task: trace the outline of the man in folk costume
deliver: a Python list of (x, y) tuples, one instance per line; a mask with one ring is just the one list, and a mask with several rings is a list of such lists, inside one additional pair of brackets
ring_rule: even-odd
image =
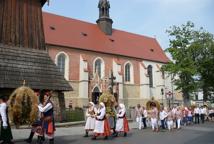
[(157, 109), (155, 104), (152, 104), (151, 107), (152, 107), (151, 114), (151, 120), (152, 130), (158, 132), (158, 109)]
[[(35, 134), (40, 135), (37, 133), (41, 133), (42, 140), (45, 141), (45, 139), (43, 133), (39, 132), (42, 128), (41, 129), (42, 124), (41, 119), (41, 114), (38, 110), (38, 116), (36, 120), (31, 126), (32, 126), (30, 134), (28, 138), (24, 140), (26, 141), (24, 142), (31, 143)], [(38, 93), (40, 92), (36, 92), (37, 97), (39, 97), (39, 102), (42, 107), (44, 100), (44, 95), (42, 96)], [(39, 135), (38, 137), (38, 142), (39, 140)]]
[(86, 133), (84, 137), (88, 137), (88, 135), (89, 131), (93, 131), (95, 127), (95, 115), (97, 112), (97, 111), (93, 102), (89, 102), (89, 107), (86, 112), (86, 116), (87, 118), (85, 126), (85, 131)]
[(117, 116), (116, 128), (116, 132), (115, 136), (118, 136), (119, 131), (120, 132), (124, 132), (124, 137), (128, 136), (127, 135), (127, 133), (129, 130), (128, 120), (126, 118), (126, 112), (125, 105), (121, 103), (120, 105), (119, 103), (119, 110)]
[(13, 138), (11, 130), (9, 123), (8, 113), (8, 109), (7, 105), (5, 101), (5, 97), (1, 95), (0, 98), (0, 108), (1, 122), (1, 126), (0, 139), (3, 140), (2, 144), (13, 144), (13, 142), (11, 141)]
[[(46, 136), (47, 136), (49, 140), (49, 144), (54, 144), (54, 134), (55, 130), (54, 115), (54, 109), (53, 104), (50, 99), (51, 98), (51, 94), (49, 92), (45, 92), (44, 97), (44, 101), (43, 105), (40, 105), (38, 106), (39, 110), (42, 114), (42, 130)], [(40, 141), (39, 143), (42, 143), (42, 136), (39, 137)]]
[(98, 137), (96, 136), (105, 136), (104, 140), (105, 139), (108, 139), (108, 135), (109, 137), (111, 133), (109, 123), (106, 117), (106, 109), (104, 103), (101, 102), (99, 105), (99, 107), (95, 118), (96, 118), (95, 124), (94, 135), (92, 138), (92, 140), (94, 140)]
[(181, 127), (181, 121), (183, 117), (182, 114), (181, 108), (179, 107), (178, 106), (176, 113), (175, 111), (175, 115), (177, 123), (177, 129), (180, 129)]

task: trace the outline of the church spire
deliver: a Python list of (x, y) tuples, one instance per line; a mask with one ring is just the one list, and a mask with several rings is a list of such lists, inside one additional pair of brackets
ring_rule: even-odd
[(99, 10), (99, 20), (98, 18), (97, 23), (99, 27), (101, 30), (102, 31), (107, 35), (111, 35), (112, 33), (112, 24), (113, 22), (111, 18), (110, 17), (109, 12), (110, 6), (110, 2), (107, 0), (99, 0), (98, 6)]

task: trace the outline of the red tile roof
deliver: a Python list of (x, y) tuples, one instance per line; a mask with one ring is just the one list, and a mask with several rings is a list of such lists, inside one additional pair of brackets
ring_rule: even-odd
[(89, 23), (74, 19), (60, 16), (44, 12), (43, 11), (44, 28), (46, 43), (49, 44), (68, 47), (93, 51), (104, 53), (113, 54), (131, 57), (160, 62), (167, 63), (169, 60), (161, 48), (159, 44), (155, 38), (152, 38), (123, 31), (114, 29), (112, 35), (110, 36), (105, 35), (98, 27), (96, 24)]

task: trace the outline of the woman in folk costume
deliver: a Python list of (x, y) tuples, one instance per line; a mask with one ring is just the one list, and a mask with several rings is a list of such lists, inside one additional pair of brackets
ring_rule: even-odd
[(106, 109), (104, 103), (101, 102), (99, 105), (99, 107), (95, 118), (96, 118), (95, 124), (94, 135), (92, 138), (92, 140), (95, 140), (97, 137), (98, 136), (100, 135), (105, 136), (105, 139), (108, 139), (108, 137), (111, 133), (110, 131), (110, 127), (108, 121), (108, 119), (106, 117)]
[(135, 113), (136, 121), (138, 124), (138, 129), (141, 130), (142, 126), (142, 116), (143, 110), (140, 104), (136, 104), (138, 105), (135, 107)]
[(174, 115), (172, 110), (171, 109), (171, 108), (168, 109), (167, 120), (167, 126), (169, 131), (171, 131), (173, 129), (173, 125)]
[(93, 102), (89, 102), (89, 107), (86, 112), (86, 116), (87, 118), (85, 126), (85, 131), (86, 133), (84, 137), (88, 137), (88, 133), (89, 131), (93, 131), (95, 127), (95, 115), (97, 112), (97, 111)]
[(158, 132), (158, 110), (155, 105), (156, 104), (152, 104), (151, 107), (152, 107), (151, 114), (151, 120), (152, 130)]
[(177, 124), (177, 129), (180, 129), (181, 127), (181, 121), (183, 117), (182, 114), (181, 108), (179, 107), (178, 107), (176, 112), (175, 113), (176, 120)]
[(5, 97), (4, 96), (0, 96), (0, 110), (1, 120), (1, 124), (0, 139), (3, 140), (2, 144), (13, 144), (13, 142), (11, 141), (13, 138), (11, 130), (9, 123), (8, 113), (8, 109), (7, 105), (5, 101)]
[(129, 130), (128, 120), (126, 118), (126, 112), (125, 105), (121, 103), (120, 105), (119, 103), (119, 110), (117, 116), (116, 128), (116, 132), (117, 132), (115, 136), (118, 136), (118, 132), (124, 132), (124, 137), (128, 136), (127, 135), (127, 133)]
[[(51, 98), (51, 94), (49, 92), (45, 92), (44, 97), (44, 102), (42, 106), (41, 103), (38, 107), (40, 112), (41, 112), (42, 116), (41, 115), (42, 123), (42, 130), (46, 136), (47, 136), (49, 140), (49, 144), (54, 144), (54, 134), (55, 130), (54, 117), (54, 109), (53, 104), (50, 99)], [(39, 143), (41, 144), (42, 142), (42, 136), (40, 136), (39, 139)]]

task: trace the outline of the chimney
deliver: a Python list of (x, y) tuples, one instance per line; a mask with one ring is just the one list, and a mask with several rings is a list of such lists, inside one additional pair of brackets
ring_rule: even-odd
[(109, 15), (110, 4), (108, 0), (100, 0), (98, 5), (99, 11), (99, 19), (96, 21), (101, 31), (102, 31), (107, 35), (112, 35), (112, 24), (113, 22)]
[(42, 7), (47, 0), (0, 0), (0, 43), (4, 45), (19, 47), (31, 48), (36, 49), (45, 50), (45, 41), (43, 28), (42, 11)]

